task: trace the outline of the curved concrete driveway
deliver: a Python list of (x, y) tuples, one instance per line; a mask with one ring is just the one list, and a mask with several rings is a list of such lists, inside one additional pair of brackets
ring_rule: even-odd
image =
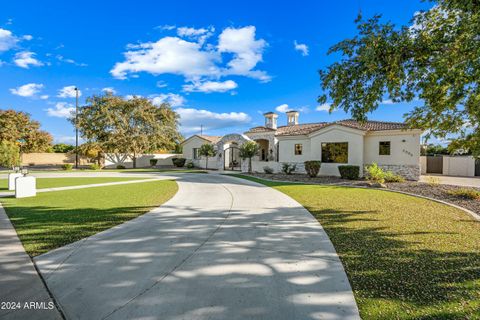
[(330, 241), (317, 221), (298, 203), (276, 190), (245, 180), (213, 174), (183, 174), (178, 177), (179, 191), (170, 201), (152, 212), (94, 236), (38, 257), (35, 260), (49, 287), (68, 319), (358, 319), (359, 315), (351, 289), (341, 264)]

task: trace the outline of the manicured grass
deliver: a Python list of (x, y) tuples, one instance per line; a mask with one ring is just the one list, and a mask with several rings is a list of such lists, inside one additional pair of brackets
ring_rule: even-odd
[(153, 181), (131, 184), (62, 191), (39, 193), (36, 197), (19, 199), (11, 198), (0, 198), (0, 202), (2, 203), (22, 242), (28, 254), (35, 256), (84, 238), (119, 224), (143, 214), (160, 205), (172, 197), (178, 190), (177, 182), (166, 180), (153, 180)]
[(362, 319), (480, 319), (480, 223), (463, 211), (435, 202), (406, 195), (378, 190), (316, 185), (290, 184), (271, 182), (250, 177), (238, 176), (243, 178), (265, 184), (285, 193), (299, 202), (315, 216), (325, 229), (340, 256), (352, 286)]
[[(131, 177), (127, 178), (105, 177), (79, 177), (65, 178), (37, 178), (36, 181), (37, 185), (37, 189), (50, 188), (60, 187), (73, 186), (93, 184), (113, 182), (129, 181), (134, 180), (140, 180), (143, 178)], [(8, 190), (8, 179), (0, 179), (0, 191), (4, 190)], [(149, 179), (148, 177), (143, 179)]]

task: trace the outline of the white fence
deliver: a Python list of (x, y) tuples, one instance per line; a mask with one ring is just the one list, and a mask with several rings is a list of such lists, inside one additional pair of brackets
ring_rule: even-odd
[[(471, 156), (443, 156), (443, 167), (442, 174), (452, 176), (460, 176), (471, 177), (475, 176), (475, 159)], [(421, 172), (423, 174), (427, 174), (428, 171), (427, 166), (427, 156), (420, 156)]]
[[(150, 167), (150, 159), (157, 159), (157, 163), (156, 166), (173, 166), (172, 158), (177, 158), (183, 156), (180, 154), (144, 154), (138, 156), (136, 160), (136, 164), (137, 168), (141, 168)], [(133, 162), (132, 158), (128, 155), (124, 154), (105, 154), (105, 168), (115, 168), (120, 165), (125, 166), (125, 168), (133, 168)]]

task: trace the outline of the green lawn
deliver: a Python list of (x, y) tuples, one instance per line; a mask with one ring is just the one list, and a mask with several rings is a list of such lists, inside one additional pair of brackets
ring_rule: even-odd
[[(116, 182), (136, 180), (145, 179), (150, 179), (148, 178), (131, 177), (127, 178), (103, 177), (91, 177), (65, 178), (37, 178), (36, 182), (37, 184), (37, 189), (50, 188), (71, 186), (84, 185), (101, 183)], [(8, 190), (8, 179), (0, 179), (0, 191)]]
[(28, 254), (35, 256), (84, 238), (119, 224), (143, 214), (160, 205), (172, 197), (178, 190), (177, 182), (166, 180), (154, 180), (154, 181), (131, 184), (62, 191), (39, 193), (36, 197), (19, 199), (11, 198), (0, 198), (0, 202), (2, 203), (20, 238)]
[(343, 263), (353, 289), (362, 319), (480, 319), (480, 223), (462, 211), (436, 202), (396, 193), (376, 190), (330, 186), (275, 183), (243, 176), (239, 177), (259, 182), (283, 192), (296, 200), (311, 212), (323, 226), (334, 245)]

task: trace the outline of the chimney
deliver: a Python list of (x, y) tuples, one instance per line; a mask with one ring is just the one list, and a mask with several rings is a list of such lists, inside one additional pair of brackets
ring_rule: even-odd
[(286, 112), (287, 118), (287, 125), (290, 126), (294, 125), (298, 125), (298, 121), (299, 113), (298, 111), (291, 110), (293, 111), (288, 111)]
[(276, 113), (272, 112), (268, 112), (264, 114), (265, 120), (265, 127), (273, 129), (277, 129), (277, 120), (278, 116)]

